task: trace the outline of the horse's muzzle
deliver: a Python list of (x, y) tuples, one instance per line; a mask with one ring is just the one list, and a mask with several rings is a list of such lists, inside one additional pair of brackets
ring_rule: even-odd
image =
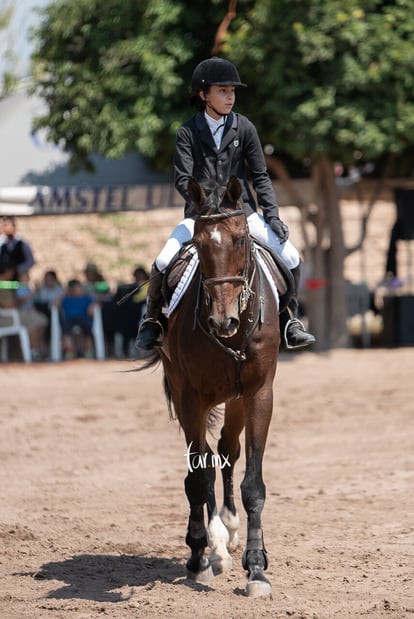
[(217, 337), (226, 338), (230, 338), (236, 334), (240, 325), (240, 320), (236, 317), (226, 317), (222, 319), (219, 319), (212, 315), (210, 315), (208, 319), (208, 325), (210, 332), (214, 333)]

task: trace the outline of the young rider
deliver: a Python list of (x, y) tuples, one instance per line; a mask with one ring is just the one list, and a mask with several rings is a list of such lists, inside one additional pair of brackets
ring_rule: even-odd
[[(295, 294), (287, 309), (281, 316), (286, 348), (300, 348), (315, 342), (314, 336), (307, 332), (297, 317), (298, 304), (297, 295), (299, 286), (301, 261), (298, 252), (288, 239), (288, 227), (280, 220), (277, 202), (266, 166), (263, 152), (256, 128), (247, 118), (232, 111), (235, 101), (235, 87), (244, 87), (236, 67), (229, 61), (215, 56), (200, 63), (193, 72), (191, 85), (192, 101), (199, 111), (181, 126), (177, 134), (174, 160), (175, 186), (185, 200), (184, 219), (176, 227), (152, 266), (147, 299), (147, 313), (139, 329), (136, 344), (139, 348), (150, 350), (161, 343), (162, 327), (159, 321), (163, 302), (161, 287), (163, 273), (183, 243), (192, 239), (194, 226), (194, 215), (187, 188), (190, 178), (194, 178), (199, 182), (211, 178), (224, 187), (232, 176), (237, 176), (242, 185), (242, 197), (251, 236), (269, 247), (280, 256), (291, 271), (295, 282)], [(263, 216), (258, 213), (255, 200), (246, 180), (250, 176)]]

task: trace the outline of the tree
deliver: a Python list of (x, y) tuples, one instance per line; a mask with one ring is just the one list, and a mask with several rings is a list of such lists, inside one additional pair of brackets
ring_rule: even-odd
[(412, 69), (414, 57), (414, 2), (410, 0), (383, 1), (371, 0), (325, 1), (258, 0), (246, 14), (239, 14), (221, 49), (239, 66), (253, 96), (247, 93), (241, 106), (255, 121), (261, 134), (274, 149), (309, 165), (314, 183), (314, 202), (310, 205), (295, 193), (282, 160), (274, 155), (268, 157), (268, 164), (286, 184), (302, 213), (307, 258), (315, 288), (308, 292), (308, 315), (320, 349), (347, 344), (343, 264), (346, 251), (344, 244), (339, 206), (339, 195), (334, 172), (334, 161), (351, 166), (359, 159), (377, 160), (385, 155), (394, 156), (411, 150), (411, 163), (414, 140), (414, 79)]
[[(2, 61), (2, 72), (0, 76), (0, 99), (4, 97), (12, 91), (16, 87), (18, 80), (11, 70), (14, 62), (14, 54), (8, 49), (6, 49)], [(13, 14), (13, 10), (12, 6), (4, 8), (0, 8), (0, 31), (7, 29)]]
[(211, 0), (201, 10), (192, 0), (59, 0), (42, 10), (43, 21), (33, 34), (36, 47), (32, 58), (36, 64), (34, 90), (46, 101), (48, 112), (36, 120), (35, 129), (46, 128), (52, 142), (61, 144), (70, 155), (73, 169), (90, 166), (89, 157), (94, 152), (110, 158), (121, 158), (125, 153), (137, 151), (149, 158), (158, 169), (171, 171), (172, 152), (176, 131), (185, 116), (190, 114), (188, 87), (194, 63), (209, 56), (217, 25), (225, 13), (225, 8), (220, 0)]
[[(35, 91), (45, 100), (49, 111), (36, 121), (35, 128), (47, 128), (50, 140), (63, 145), (70, 154), (73, 168), (88, 165), (92, 152), (116, 159), (134, 150), (149, 158), (157, 168), (170, 170), (176, 129), (191, 112), (188, 103), (188, 86), (194, 66), (214, 51), (234, 61), (249, 88), (238, 94), (238, 109), (249, 116), (257, 126), (268, 152), (268, 165), (285, 184), (302, 212), (306, 263), (312, 267), (311, 278), (316, 286), (308, 295), (307, 312), (320, 349), (347, 344), (343, 265), (345, 252), (334, 163), (355, 164), (356, 159), (377, 161), (414, 150), (414, 76), (412, 70), (414, 55), (414, 0), (281, 0), (231, 1), (209, 0), (201, 12), (192, 0), (58, 0), (43, 11), (43, 20), (37, 32)], [(314, 182), (315, 196), (311, 206), (296, 193), (285, 164), (286, 158), (306, 165)]]

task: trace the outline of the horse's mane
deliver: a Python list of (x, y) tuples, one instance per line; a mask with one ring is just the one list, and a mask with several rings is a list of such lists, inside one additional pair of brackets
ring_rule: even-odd
[(212, 179), (208, 179), (199, 184), (204, 193), (205, 197), (204, 201), (199, 206), (199, 216), (203, 216), (209, 214), (219, 214), (224, 212), (230, 207), (225, 197), (225, 188)]

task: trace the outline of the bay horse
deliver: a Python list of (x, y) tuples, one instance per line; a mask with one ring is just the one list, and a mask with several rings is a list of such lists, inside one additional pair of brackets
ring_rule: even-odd
[[(185, 490), (190, 509), (186, 542), (192, 553), (187, 563), (187, 575), (199, 582), (208, 582), (214, 574), (231, 567), (232, 561), (229, 552), (237, 548), (239, 519), (234, 500), (233, 483), (233, 470), (240, 453), (239, 435), (245, 428), (245, 447), (246, 469), (241, 485), (242, 502), (247, 515), (247, 535), (242, 564), (247, 573), (247, 595), (254, 597), (271, 594), (271, 586), (264, 573), (267, 567), (267, 557), (263, 539), (261, 516), (265, 501), (265, 486), (262, 475), (262, 463), (273, 406), (273, 382), (276, 370), (280, 340), (278, 302), (257, 260), (254, 243), (249, 235), (246, 215), (240, 202), (241, 188), (238, 178), (232, 177), (225, 188), (201, 186), (193, 179), (188, 182), (189, 194), (196, 212), (192, 243), (198, 252), (199, 276), (194, 278), (180, 303), (169, 318), (163, 344), (146, 363), (147, 368), (161, 358), (164, 371), (164, 386), (170, 410), (174, 411), (186, 438), (188, 473), (185, 479)], [(219, 404), (224, 404), (224, 418), (216, 454), (209, 446), (206, 436), (209, 417)], [(216, 468), (221, 468), (223, 487), (223, 506), (218, 514), (214, 491)], [(208, 517), (207, 525), (205, 519), (205, 505)], [(205, 553), (209, 545), (210, 555)]]

